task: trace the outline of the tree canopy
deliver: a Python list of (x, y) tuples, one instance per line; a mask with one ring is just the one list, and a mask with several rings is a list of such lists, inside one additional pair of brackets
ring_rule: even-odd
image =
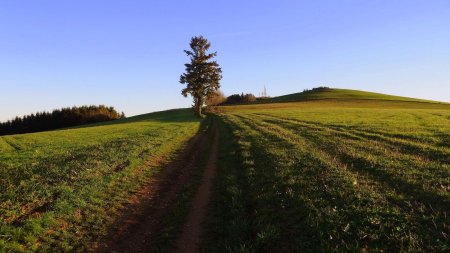
[(211, 46), (207, 39), (202, 36), (195, 37), (192, 37), (190, 44), (190, 50), (183, 50), (189, 58), (190, 56), (190, 62), (185, 65), (185, 73), (182, 74), (180, 78), (180, 83), (187, 86), (182, 91), (182, 95), (186, 97), (190, 94), (193, 98), (195, 112), (198, 116), (202, 116), (202, 108), (208, 97), (213, 96), (220, 87), (220, 81), (222, 77), (222, 71), (218, 63), (212, 59), (217, 56), (217, 52), (208, 53), (208, 51)]

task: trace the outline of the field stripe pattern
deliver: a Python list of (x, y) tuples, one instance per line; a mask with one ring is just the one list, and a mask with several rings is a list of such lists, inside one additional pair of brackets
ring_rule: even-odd
[(239, 243), (222, 239), (223, 244), (232, 249), (244, 248), (253, 251), (271, 252), (277, 249), (283, 251), (358, 251), (364, 249), (391, 251), (449, 251), (450, 161), (450, 150), (448, 144), (450, 130), (449, 111), (417, 110), (327, 109), (290, 110), (242, 110), (234, 109), (221, 115), (225, 124), (230, 126), (238, 142), (242, 159), (241, 166), (247, 170), (244, 176), (249, 189), (244, 198), (246, 202), (251, 203), (251, 215), (243, 215), (239, 218), (246, 220), (240, 229), (245, 234)]

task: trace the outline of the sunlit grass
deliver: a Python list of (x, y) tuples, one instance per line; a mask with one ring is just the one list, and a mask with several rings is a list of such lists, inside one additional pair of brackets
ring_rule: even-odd
[[(211, 232), (211, 244), (219, 244), (224, 252), (299, 252), (360, 251), (364, 249), (387, 252), (450, 251), (450, 225), (449, 221), (450, 191), (450, 106), (443, 104), (421, 103), (394, 101), (327, 101), (284, 103), (220, 107), (220, 117), (224, 131), (235, 137), (223, 144), (224, 152), (235, 149), (237, 154), (224, 159), (217, 180), (226, 180), (227, 184), (218, 184), (215, 195), (222, 200), (214, 204), (211, 221), (215, 226)], [(224, 228), (236, 231), (232, 234), (226, 232)], [(230, 203), (238, 208), (226, 208)]]
[(68, 251), (85, 249), (93, 241), (104, 233), (107, 225), (113, 221), (114, 215), (130, 194), (137, 189), (158, 169), (153, 161), (158, 157), (170, 157), (173, 152), (181, 147), (199, 129), (200, 121), (194, 117), (191, 111), (182, 109), (144, 115), (107, 123), (79, 127), (72, 129), (31, 134), (4, 136), (0, 138), (0, 249), (8, 251)]

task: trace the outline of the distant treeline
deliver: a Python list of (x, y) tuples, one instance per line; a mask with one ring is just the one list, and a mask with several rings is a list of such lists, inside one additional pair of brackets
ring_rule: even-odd
[[(222, 91), (218, 90), (206, 99), (206, 105), (211, 106), (229, 105), (240, 104), (245, 104), (257, 102), (259, 103), (270, 102), (272, 98), (266, 95), (258, 97), (251, 93), (243, 94), (245, 93), (238, 94), (234, 94), (226, 97)], [(313, 92), (329, 90), (330, 88), (326, 86), (321, 86), (310, 89), (305, 89), (300, 93), (302, 94), (315, 93)]]
[(251, 93), (243, 94), (245, 93), (238, 94), (234, 94), (227, 97), (219, 90), (207, 98), (206, 103), (209, 106), (224, 105), (228, 105), (245, 103), (249, 103), (254, 102), (257, 100), (256, 96)]
[(318, 91), (322, 91), (329, 90), (330, 88), (326, 86), (318, 86), (320, 87), (316, 87), (311, 89), (304, 89), (302, 93), (309, 93)]
[(257, 100), (256, 96), (251, 93), (246, 94), (242, 93), (240, 94), (235, 94), (228, 96), (224, 102), (223, 101), (222, 105), (236, 104), (245, 103), (249, 103), (254, 102)]
[(102, 105), (96, 106), (92, 105), (90, 106), (86, 106), (67, 108), (57, 109), (50, 112), (40, 112), (22, 117), (17, 117), (14, 119), (0, 124), (0, 135), (4, 135), (37, 132), (75, 126), (86, 124), (102, 122), (123, 118), (125, 118), (124, 112), (120, 113), (114, 109), (115, 108)]

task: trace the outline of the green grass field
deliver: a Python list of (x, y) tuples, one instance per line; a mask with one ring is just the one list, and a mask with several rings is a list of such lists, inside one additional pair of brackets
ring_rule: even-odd
[[(348, 90), (331, 89), (302, 95), (292, 94), (270, 103), (217, 107), (205, 122), (216, 122), (220, 130), (218, 170), (216, 174), (214, 192), (205, 226), (204, 252), (368, 252), (449, 252), (450, 245), (450, 104)], [(0, 252), (52, 252), (85, 251), (105, 236), (108, 228), (115, 221), (130, 195), (138, 191), (162, 166), (159, 161), (169, 161), (200, 128), (201, 120), (194, 117), (190, 109), (178, 109), (132, 117), (121, 120), (56, 131), (0, 137)], [(153, 247), (155, 251), (170, 252), (201, 179), (201, 166), (208, 160), (210, 139), (193, 176), (184, 187), (173, 210), (167, 210), (163, 228)]]
[(377, 252), (450, 252), (450, 105), (385, 99), (359, 99), (333, 100), (320, 100), (292, 103), (280, 103), (221, 107), (217, 118), (221, 125), (222, 135), (220, 169), (216, 181), (216, 191), (209, 222), (209, 239), (207, 246), (227, 252), (359, 252), (366, 249)]
[(132, 192), (137, 190), (158, 168), (158, 164), (152, 162), (165, 157), (169, 159), (174, 152), (182, 147), (185, 142), (196, 133), (200, 125), (200, 120), (196, 119), (188, 109), (181, 109), (143, 115), (116, 121), (64, 130), (0, 137), (0, 224), (0, 252), (26, 252), (33, 251), (48, 252), (82, 250), (89, 247), (89, 243), (105, 233), (106, 226), (114, 220), (114, 215)]

